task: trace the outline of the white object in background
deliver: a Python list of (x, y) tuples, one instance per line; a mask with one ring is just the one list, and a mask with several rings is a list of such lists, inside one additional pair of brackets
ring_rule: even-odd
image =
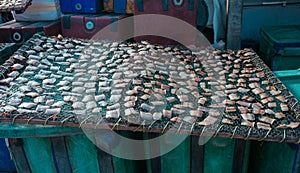
[(60, 5), (59, 0), (32, 0), (32, 4), (28, 7), (24, 13), (20, 14), (15, 14), (14, 12), (14, 17), (16, 21), (48, 21), (57, 20), (60, 18), (61, 14)]

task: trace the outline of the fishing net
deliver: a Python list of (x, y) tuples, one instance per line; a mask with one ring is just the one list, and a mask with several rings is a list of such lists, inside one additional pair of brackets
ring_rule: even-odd
[(110, 128), (114, 130), (146, 131), (159, 133), (168, 132), (196, 135), (213, 135), (231, 138), (237, 138), (286, 142), (297, 142), (299, 138), (299, 106), (298, 101), (252, 50), (248, 49), (236, 51), (221, 51), (208, 48), (188, 48), (153, 45), (146, 42), (136, 43), (123, 43), (108, 41), (97, 41), (74, 39), (58, 37), (48, 37), (41, 34), (36, 34), (11, 56), (1, 68), (0, 92), (1, 100), (0, 113), (2, 121), (18, 123), (84, 127), (89, 128)]

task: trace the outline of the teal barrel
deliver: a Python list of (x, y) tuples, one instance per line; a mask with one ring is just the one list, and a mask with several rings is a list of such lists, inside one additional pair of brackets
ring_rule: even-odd
[(294, 69), (299, 68), (300, 60), (300, 25), (293, 25), (291, 26), (265, 26), (260, 29), (260, 50), (261, 56), (260, 56), (273, 71), (284, 70), (290, 70)]
[[(300, 173), (300, 145), (298, 144), (277, 143), (273, 142), (253, 142), (251, 146), (250, 168), (249, 171), (259, 173), (269, 172), (284, 173)], [(286, 70), (284, 71), (274, 71), (275, 75), (279, 78), (298, 100), (300, 100), (300, 70)]]
[[(229, 172), (237, 172), (246, 173), (248, 169), (248, 163), (250, 147), (250, 141), (226, 138), (212, 138), (204, 145), (199, 145), (199, 137), (195, 136), (189, 136), (178, 146), (174, 149), (168, 153), (159, 157), (152, 159), (147, 161), (147, 168), (148, 172), (160, 172), (165, 173), (169, 172), (176, 173), (181, 173), (185, 172), (190, 173), (199, 173), (222, 172), (226, 173)], [(165, 141), (161, 141), (159, 145), (164, 145)]]

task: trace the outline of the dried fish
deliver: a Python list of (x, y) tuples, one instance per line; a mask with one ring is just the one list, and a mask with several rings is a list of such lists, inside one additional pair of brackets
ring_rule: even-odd
[(253, 93), (257, 95), (258, 95), (264, 92), (264, 90), (260, 88), (256, 88), (252, 90)]
[(254, 121), (255, 119), (255, 118), (254, 114), (248, 113), (244, 114), (240, 114), (244, 120), (250, 121)]
[(43, 84), (53, 84), (57, 81), (56, 80), (55, 78), (50, 78), (52, 79), (45, 79), (43, 80)]
[(34, 107), (37, 105), (35, 103), (27, 102), (23, 102), (20, 106), (19, 104), (19, 108), (28, 108), (29, 109)]
[(237, 101), (236, 103), (242, 106), (249, 107), (247, 108), (251, 107), (251, 103), (246, 102), (242, 101)]
[(242, 126), (247, 126), (253, 128), (255, 124), (255, 122), (251, 122), (246, 120), (243, 120), (241, 123)]
[(75, 102), (72, 104), (72, 108), (77, 109), (81, 109), (85, 107), (85, 104), (82, 102)]
[(49, 116), (56, 115), (60, 114), (61, 112), (61, 108), (54, 108), (52, 109), (47, 109), (45, 112), (45, 114)]
[(298, 122), (289, 122), (291, 123), (286, 126), (293, 129), (294, 129), (299, 127), (300, 123)]
[(226, 112), (230, 113), (231, 112), (236, 112), (236, 108), (234, 107), (226, 107)]
[(132, 108), (128, 108), (130, 109), (125, 109), (124, 113), (125, 111), (125, 116), (131, 116), (139, 114), (139, 112), (138, 112)]
[(19, 90), (22, 92), (30, 92), (31, 90), (32, 89), (28, 86), (23, 86), (19, 87)]
[(165, 110), (164, 108), (163, 113), (163, 117), (168, 118), (170, 119), (172, 116), (172, 111), (170, 110)]
[(143, 119), (147, 121), (151, 121), (153, 118), (153, 117), (152, 113), (146, 112), (144, 112), (140, 111), (140, 115)]
[(120, 110), (118, 108), (117, 110), (113, 110), (109, 111), (106, 112), (106, 118), (115, 118), (115, 119), (119, 118), (120, 114)]
[(286, 102), (287, 101), (285, 97), (281, 95), (277, 95), (279, 96), (276, 96), (276, 99), (282, 102)]
[(12, 65), (12, 69), (15, 70), (19, 70), (23, 68), (24, 66), (20, 64), (16, 63), (17, 64)]
[(61, 86), (65, 86), (70, 84), (70, 82), (68, 81), (63, 80), (61, 81), (56, 85)]
[(287, 117), (281, 112), (277, 112), (276, 114), (275, 112), (275, 116), (277, 119), (281, 119)]
[(22, 99), (18, 98), (11, 98), (8, 103), (9, 105), (14, 106), (18, 106), (20, 103), (21, 105)]
[(269, 124), (265, 124), (265, 123), (258, 122), (257, 125), (258, 130), (259, 129), (270, 130), (271, 128)]
[(97, 107), (97, 105), (95, 101), (89, 101), (91, 102), (87, 102), (86, 105), (86, 109), (88, 110), (93, 109)]
[(28, 82), (28, 79), (23, 77), (19, 77), (16, 79), (14, 80), (19, 83), (23, 83)]
[(230, 100), (235, 101), (240, 99), (240, 97), (236, 94), (231, 94), (228, 96)]
[(76, 102), (77, 101), (77, 97), (73, 96), (64, 96), (63, 100), (66, 102)]
[(39, 105), (36, 107), (36, 111), (39, 112), (44, 112), (51, 107), (49, 106)]
[(16, 77), (20, 75), (21, 74), (17, 71), (13, 71), (10, 73), (6, 75), (9, 77), (16, 78)]
[(7, 105), (3, 107), (5, 111), (6, 112), (10, 113), (17, 110), (18, 109), (14, 107), (9, 105)]
[(190, 110), (190, 115), (193, 117), (202, 117), (203, 113), (202, 111), (196, 110)]
[(289, 111), (289, 108), (287, 104), (281, 103), (280, 106), (282, 111), (285, 112)]
[(17, 112), (20, 114), (36, 114), (37, 112), (38, 111), (26, 109), (17, 109)]
[(85, 95), (82, 100), (82, 102), (89, 102), (94, 100), (94, 96), (92, 95)]
[(265, 109), (265, 113), (267, 114), (274, 115), (275, 113), (273, 110), (269, 109)]
[(202, 121), (197, 124), (204, 126), (208, 126), (214, 124), (218, 122), (218, 119), (212, 116), (209, 116), (207, 117)]
[(277, 95), (281, 94), (281, 91), (277, 90), (279, 91), (273, 90), (270, 91), (270, 92), (273, 96), (277, 96)]
[(85, 89), (84, 87), (74, 87), (73, 89), (72, 87), (72, 92), (77, 93), (82, 93), (86, 90)]
[(39, 96), (39, 94), (35, 92), (30, 92), (28, 93), (27, 93), (24, 95), (34, 98)]

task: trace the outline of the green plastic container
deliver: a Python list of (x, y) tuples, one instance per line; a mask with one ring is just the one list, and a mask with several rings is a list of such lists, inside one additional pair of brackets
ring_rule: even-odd
[[(300, 99), (300, 69), (296, 70), (292, 70), (280, 71), (276, 71), (274, 72), (275, 74), (286, 86), (299, 101)], [(300, 65), (300, 64), (298, 64), (298, 68)]]
[[(9, 149), (14, 160), (17, 171), (21, 173), (34, 172), (32, 173), (46, 172), (53, 173), (58, 172), (67, 173), (71, 172), (82, 173), (90, 172), (95, 173), (103, 173), (109, 172), (114, 173), (143, 172), (146, 168), (146, 161), (135, 161), (118, 158), (110, 155), (97, 148), (87, 137), (80, 128), (62, 127), (50, 127), (31, 125), (17, 125), (9, 123), (0, 123), (0, 137), (4, 138), (9, 138)], [(133, 134), (129, 132), (120, 132), (125, 136), (136, 136), (134, 137), (142, 136), (142, 134)]]
[(249, 164), (249, 172), (262, 173), (270, 172), (283, 173), (300, 173), (300, 145), (283, 143), (269, 142), (253, 142), (251, 145), (251, 154)]
[(300, 60), (300, 25), (294, 25), (290, 26), (284, 25), (286, 26), (268, 26), (260, 28), (260, 49), (261, 57), (266, 63), (273, 71), (284, 70), (290, 70), (294, 69), (299, 68)]
[[(242, 173), (246, 173), (248, 169), (248, 163), (250, 147), (250, 141), (240, 140), (236, 139), (222, 138), (212, 138), (204, 145), (199, 145), (198, 142), (199, 137), (191, 136), (192, 137), (187, 137), (183, 143), (170, 152), (162, 156), (148, 161), (147, 167), (149, 172), (159, 172), (166, 173), (170, 172), (175, 173), (209, 173), (213, 172), (228, 173), (233, 172)], [(160, 143), (163, 145), (163, 142)]]
[[(60, 127), (51, 127), (28, 125), (18, 125), (7, 123), (1, 123), (0, 133), (1, 137), (5, 137), (9, 138), (10, 151), (15, 163), (18, 172), (46, 172), (62, 172), (66, 173), (71, 172), (81, 173), (90, 172), (96, 173), (101, 172), (128, 173), (134, 172), (138, 173), (143, 172), (162, 172), (183, 173), (188, 172), (195, 173), (202, 172), (206, 173), (213, 172), (247, 172), (250, 142), (243, 140), (220, 138), (212, 138), (204, 146), (198, 145), (198, 137), (192, 136), (187, 137), (180, 145), (170, 152), (160, 157), (144, 161), (135, 161), (118, 158), (110, 155), (97, 148), (82, 132), (80, 128)], [(124, 136), (136, 139), (145, 139), (149, 133), (125, 132), (118, 132)], [(160, 141), (160, 145), (164, 145), (165, 141)], [(134, 152), (134, 147), (132, 150), (126, 152)], [(145, 145), (145, 153), (147, 149), (147, 145)]]
[[(259, 173), (271, 172), (282, 173), (300, 173), (300, 145), (294, 144), (281, 143), (269, 142), (252, 142), (251, 147), (251, 151), (249, 171)], [(274, 71), (275, 75), (280, 79), (293, 94), (300, 101), (300, 70), (287, 70), (285, 71)]]

